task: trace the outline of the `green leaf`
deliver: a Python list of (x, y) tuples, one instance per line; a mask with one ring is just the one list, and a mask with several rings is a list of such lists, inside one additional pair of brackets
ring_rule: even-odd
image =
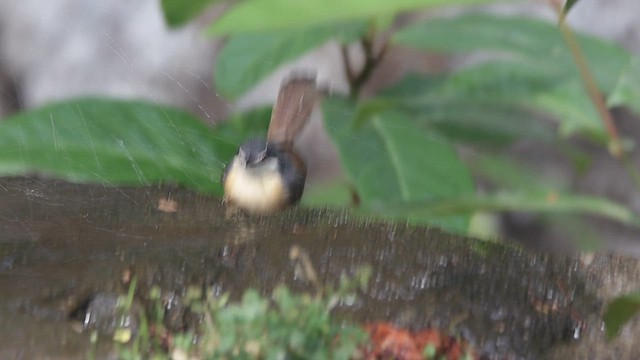
[(580, 132), (591, 136), (595, 139), (599, 139), (603, 141), (608, 138), (608, 134), (604, 128), (596, 109), (579, 79), (573, 78), (558, 84), (554, 87), (547, 89), (547, 92), (542, 91), (531, 94), (531, 105), (548, 112), (556, 117), (559, 122), (559, 132), (561, 136), (567, 137), (573, 134)]
[[(376, 108), (378, 102), (408, 111), (422, 124), (454, 141), (484, 145), (504, 145), (523, 138), (547, 141), (555, 140), (555, 131), (538, 120), (539, 115), (527, 103), (531, 99), (518, 94), (531, 92), (513, 79), (518, 77), (518, 73), (527, 73), (525, 68), (515, 67), (513, 76), (505, 73), (503, 68), (489, 64), (485, 67), (481, 67), (449, 76), (412, 74), (365, 105), (361, 111), (366, 111), (371, 107)], [(536, 74), (529, 74), (527, 79), (539, 80)], [(532, 89), (536, 87), (536, 83), (529, 83)], [(497, 71), (499, 76), (490, 76)]]
[(482, 154), (477, 152), (469, 155), (465, 159), (475, 177), (479, 177), (493, 185), (511, 192), (540, 193), (561, 192), (567, 187), (559, 181), (548, 176), (538, 176), (534, 170), (523, 163), (500, 154)]
[[(556, 25), (548, 22), (528, 18), (491, 15), (466, 15), (444, 19), (432, 19), (406, 27), (395, 34), (392, 39), (394, 43), (420, 49), (448, 53), (489, 52), (493, 57), (533, 67), (540, 71), (577, 76), (578, 74), (572, 55)], [(619, 46), (592, 36), (576, 35), (592, 72), (602, 90), (607, 93), (611, 92), (617, 82), (619, 74), (628, 64), (631, 54)]]
[(169, 26), (174, 27), (183, 25), (192, 18), (198, 15), (208, 6), (221, 0), (162, 0), (161, 3), (165, 19)]
[(608, 106), (627, 106), (636, 113), (640, 115), (640, 58), (636, 57), (633, 57), (625, 70), (621, 74), (615, 87), (608, 99)]
[(618, 334), (623, 326), (640, 311), (640, 292), (636, 292), (616, 298), (608, 305), (603, 318), (606, 326), (606, 331), (608, 338), (612, 338)]
[(305, 189), (304, 197), (302, 199), (302, 204), (309, 207), (346, 206), (350, 205), (353, 201), (353, 194), (347, 183), (341, 182), (336, 182), (328, 184), (312, 185)]
[(388, 204), (387, 209), (390, 213), (401, 214), (419, 214), (425, 216), (445, 216), (455, 214), (469, 214), (479, 211), (528, 211), (546, 213), (579, 213), (597, 215), (624, 223), (629, 225), (640, 226), (640, 220), (637, 214), (620, 204), (598, 197), (551, 192), (544, 193), (536, 192), (530, 193), (508, 192), (486, 195), (476, 195), (452, 197), (444, 200), (409, 204)]
[[(35, 172), (49, 174), (74, 182), (95, 182), (113, 185), (143, 185), (161, 182), (175, 182), (206, 193), (221, 194), (219, 180), (223, 164), (236, 152), (238, 143), (249, 133), (265, 132), (268, 115), (264, 110), (226, 123), (215, 129), (209, 128), (193, 116), (181, 111), (144, 102), (97, 99), (81, 99), (48, 106), (16, 115), (0, 124), (0, 176), (21, 175)], [(256, 121), (259, 116), (267, 120)], [(258, 125), (241, 125), (247, 122)]]
[[(473, 67), (464, 69), (428, 88), (431, 101), (442, 99), (461, 102), (469, 97), (471, 101), (481, 101), (484, 105), (515, 104), (537, 110), (542, 110), (554, 115), (560, 120), (562, 134), (567, 136), (580, 130), (602, 138), (606, 135), (596, 111), (585, 90), (573, 59), (560, 33), (554, 25), (536, 20), (514, 17), (505, 17), (486, 15), (466, 15), (451, 19), (434, 19), (408, 27), (398, 32), (393, 38), (394, 43), (426, 50), (445, 52), (489, 52), (489, 60)], [(622, 48), (592, 37), (578, 36), (579, 42), (598, 85), (604, 93), (611, 93), (618, 82), (619, 75), (628, 63), (631, 55)]]
[(538, 120), (535, 113), (526, 109), (511, 105), (502, 104), (488, 105), (461, 100), (430, 107), (416, 114), (416, 120), (451, 140), (457, 142), (489, 146), (509, 145), (518, 140), (529, 139), (548, 141), (554, 139), (553, 130)]
[(451, 5), (478, 4), (492, 2), (493, 0), (347, 0), (321, 0), (311, 1), (289, 0), (245, 0), (234, 7), (221, 18), (211, 25), (208, 31), (212, 34), (232, 34), (299, 27), (303, 27), (339, 21), (344, 21), (369, 18), (387, 15), (409, 10), (436, 6)]
[[(357, 128), (352, 127), (357, 112), (354, 105), (344, 100), (330, 99), (323, 103), (325, 125), (338, 150), (344, 168), (357, 191), (365, 209), (371, 209), (386, 216), (385, 204), (397, 202), (433, 201), (463, 194), (472, 194), (474, 190), (473, 183), (465, 166), (458, 158), (452, 146), (441, 139), (418, 128), (402, 113), (387, 111), (374, 114), (364, 125)], [(444, 216), (415, 217), (406, 213), (411, 220), (438, 224), (456, 232), (465, 232), (468, 225), (469, 217), (452, 214)]]
[(240, 35), (230, 38), (221, 51), (218, 58), (215, 71), (215, 81), (218, 88), (225, 96), (236, 98), (244, 93), (261, 80), (285, 63), (298, 57), (332, 39), (345, 43), (352, 42), (366, 32), (368, 25), (364, 22), (336, 24), (304, 28), (296, 31), (272, 31), (260, 33)]

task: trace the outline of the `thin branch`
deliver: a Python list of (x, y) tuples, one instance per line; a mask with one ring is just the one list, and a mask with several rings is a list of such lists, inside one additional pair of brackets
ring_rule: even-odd
[(596, 109), (603, 124), (608, 133), (611, 140), (609, 150), (611, 154), (623, 164), (634, 181), (637, 188), (640, 189), (640, 173), (636, 167), (632, 164), (621, 141), (620, 136), (612, 115), (587, 64), (586, 58), (574, 33), (566, 23), (562, 8), (562, 0), (548, 0), (558, 13), (560, 17), (559, 28), (568, 47), (571, 53), (582, 80), (584, 87)]
[(359, 43), (365, 56), (364, 64), (361, 70), (356, 74), (351, 63), (347, 46), (343, 45), (341, 48), (342, 57), (346, 75), (350, 88), (350, 94), (353, 99), (357, 99), (359, 96), (363, 87), (370, 78), (373, 72), (383, 58), (386, 53), (387, 48), (387, 44), (386, 40), (380, 50), (376, 53), (374, 46), (374, 40), (375, 34), (373, 31), (366, 37), (361, 38)]
[(584, 56), (581, 50), (574, 33), (570, 29), (564, 22), (560, 24), (560, 29), (567, 45), (571, 52), (578, 70), (583, 81), (585, 89), (594, 105), (615, 147), (611, 150), (616, 159), (621, 157), (624, 151), (620, 143), (619, 133), (615, 125), (613, 118), (595, 81), (592, 74), (589, 69)]
[(344, 44), (341, 47), (341, 52), (343, 64), (345, 70), (345, 74), (347, 78), (347, 80), (351, 89), (351, 87), (355, 80), (355, 75), (352, 67), (351, 64), (348, 52), (348, 45)]
[(613, 147), (611, 149), (612, 154), (619, 159), (623, 156), (624, 150), (620, 142), (619, 134), (610, 111), (605, 103), (604, 99), (592, 74), (588, 67), (587, 62), (574, 33), (565, 22), (562, 9), (562, 2), (557, 0), (549, 0), (560, 16), (559, 28), (570, 51), (583, 82), (583, 84), (603, 123), (611, 139)]

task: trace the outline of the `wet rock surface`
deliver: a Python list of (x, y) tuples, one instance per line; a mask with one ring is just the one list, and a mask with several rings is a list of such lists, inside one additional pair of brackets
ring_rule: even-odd
[[(640, 344), (634, 344), (635, 322), (611, 343), (605, 342), (601, 319), (602, 307), (613, 297), (640, 287), (640, 267), (637, 261), (610, 254), (593, 254), (569, 257), (530, 252), (516, 246), (485, 242), (449, 235), (435, 229), (355, 219), (340, 211), (295, 209), (267, 217), (228, 216), (217, 198), (208, 197), (173, 187), (121, 188), (98, 185), (79, 185), (40, 179), (0, 179), (0, 358), (85, 358), (91, 347), (88, 331), (79, 331), (77, 322), (85, 320), (88, 308), (93, 327), (114, 327), (109, 318), (115, 296), (126, 293), (123, 277), (135, 276), (138, 282), (136, 300), (143, 305), (151, 287), (157, 286), (177, 304), (189, 285), (203, 286), (217, 293), (229, 292), (237, 298), (249, 286), (267, 292), (283, 282), (300, 291), (314, 288), (300, 271), (300, 257), (290, 258), (292, 247), (309, 259), (322, 283), (335, 283), (344, 274), (353, 274), (361, 265), (372, 265), (373, 275), (368, 291), (354, 304), (341, 307), (337, 314), (352, 321), (388, 321), (415, 329), (431, 326), (459, 332), (489, 358), (640, 358)], [(98, 358), (112, 356), (112, 345), (107, 338), (98, 344)], [(174, 327), (181, 327), (182, 313), (178, 305), (167, 317)]]

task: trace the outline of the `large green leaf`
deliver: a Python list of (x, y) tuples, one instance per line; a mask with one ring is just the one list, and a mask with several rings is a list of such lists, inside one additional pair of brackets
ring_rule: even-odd
[(335, 39), (344, 43), (352, 42), (366, 32), (368, 25), (364, 22), (352, 22), (354, 23), (336, 24), (303, 28), (296, 31), (284, 30), (234, 36), (228, 40), (219, 55), (215, 71), (215, 79), (216, 85), (221, 92), (228, 97), (235, 98), (241, 95), (284, 63), (293, 59), (332, 39)]
[(558, 56), (565, 53), (564, 46), (562, 40), (556, 27), (546, 22), (528, 18), (503, 16), (484, 14), (469, 14), (451, 18), (434, 18), (408, 26), (396, 32), (392, 39), (394, 43), (406, 45), (421, 49), (451, 53), (477, 51), (501, 51), (515, 55), (521, 54), (527, 57), (542, 56)]
[(189, 21), (192, 18), (198, 15), (208, 6), (221, 0), (161, 0), (161, 5), (164, 13), (165, 19), (169, 25), (174, 27), (182, 25)]
[[(389, 111), (376, 113), (360, 127), (354, 127), (356, 112), (354, 105), (344, 100), (331, 99), (324, 102), (323, 107), (326, 128), (337, 147), (344, 168), (357, 191), (364, 208), (374, 210), (384, 215), (388, 215), (385, 209), (387, 203), (429, 201), (474, 193), (474, 187), (469, 173), (450, 144), (420, 129), (401, 113)], [(457, 232), (465, 232), (468, 225), (469, 217), (450, 214), (443, 216), (416, 217), (408, 214), (409, 219), (437, 224)]]
[(220, 130), (210, 129), (198, 119), (184, 112), (143, 102), (135, 102), (99, 99), (82, 99), (52, 105), (15, 115), (0, 124), (0, 176), (19, 175), (35, 172), (49, 174), (74, 182), (98, 182), (108, 184), (142, 185), (159, 182), (176, 182), (207, 193), (221, 193), (219, 180), (224, 161), (228, 160), (237, 149), (237, 144), (219, 136)]
[(590, 196), (551, 192), (546, 193), (532, 192), (534, 193), (503, 192), (489, 195), (470, 195), (454, 196), (443, 200), (411, 203), (387, 204), (387, 211), (391, 214), (409, 214), (421, 216), (444, 216), (466, 214), (471, 214), (477, 211), (524, 211), (546, 213), (581, 213), (602, 216), (629, 225), (640, 226), (638, 215), (624, 206), (606, 199)]
[(305, 187), (304, 195), (302, 199), (301, 204), (308, 207), (348, 207), (354, 204), (352, 189), (349, 184), (342, 181), (335, 181), (318, 184), (313, 184)]
[(609, 95), (608, 102), (608, 106), (627, 106), (632, 110), (638, 114), (640, 114), (640, 58), (634, 57), (631, 61), (626, 69), (621, 74), (613, 92)]
[[(444, 19), (432, 19), (405, 28), (396, 33), (393, 38), (394, 43), (427, 50), (451, 53), (464, 53), (476, 51), (491, 52), (503, 52), (502, 58), (533, 67), (542, 71), (550, 71), (557, 74), (578, 75), (573, 58), (556, 25), (548, 22), (527, 18), (490, 15), (465, 15), (459, 17)], [(578, 35), (579, 44), (600, 87), (604, 92), (609, 93), (615, 86), (619, 75), (628, 63), (632, 55), (621, 47), (592, 36)]]
[[(501, 145), (523, 138), (550, 141), (555, 138), (555, 131), (537, 120), (539, 114), (535, 111), (530, 93), (545, 87), (545, 80), (539, 78), (535, 72), (530, 72), (527, 68), (505, 64), (514, 71), (508, 72), (498, 64), (487, 64), (483, 66), (463, 71), (449, 76), (435, 75), (411, 75), (383, 93), (363, 108), (364, 111), (380, 102), (386, 105), (409, 111), (416, 120), (455, 141), (489, 145)], [(547, 79), (547, 85), (551, 86), (553, 79)], [(524, 79), (531, 81), (517, 81)]]
[(383, 16), (407, 10), (437, 6), (487, 3), (495, 0), (351, 0), (245, 0), (234, 7), (220, 19), (213, 23), (209, 30), (212, 34), (227, 34), (251, 32), (308, 26), (332, 22)]
[(506, 104), (482, 104), (461, 100), (429, 107), (415, 113), (415, 119), (420, 123), (454, 141), (463, 143), (492, 146), (507, 145), (517, 140), (532, 139), (548, 141), (554, 139), (554, 134), (551, 128), (537, 120), (535, 113), (529, 110)]
[(630, 294), (623, 296), (617, 298), (608, 305), (605, 313), (603, 319), (605, 323), (607, 336), (611, 338), (618, 334), (622, 327), (632, 318), (637, 315), (640, 310), (640, 292), (635, 292)]
[(495, 187), (511, 192), (534, 194), (540, 194), (556, 192), (565, 192), (568, 187), (566, 180), (553, 178), (550, 176), (538, 176), (535, 170), (531, 168), (524, 163), (515, 159), (510, 158), (504, 154), (495, 153), (485, 154), (475, 152), (466, 156), (465, 160), (475, 178), (479, 178)]
[[(541, 21), (523, 18), (486, 15), (466, 15), (450, 19), (434, 19), (408, 27), (398, 32), (393, 39), (395, 43), (427, 50), (445, 52), (487, 52), (491, 55), (490, 59), (481, 64), (464, 69), (433, 86), (427, 86), (428, 93), (420, 95), (430, 97), (432, 101), (422, 105), (430, 106), (441, 99), (461, 101), (468, 99), (482, 102), (487, 106), (507, 103), (516, 104), (551, 113), (560, 120), (562, 134), (568, 135), (580, 130), (604, 137), (605, 133), (594, 107), (585, 91), (572, 56), (556, 26)], [(618, 82), (620, 74), (630, 61), (631, 55), (619, 47), (592, 37), (578, 36), (579, 42), (599, 87), (605, 93), (611, 93)]]

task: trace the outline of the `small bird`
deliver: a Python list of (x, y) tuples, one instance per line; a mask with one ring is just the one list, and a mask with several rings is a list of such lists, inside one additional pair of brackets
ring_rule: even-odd
[(305, 126), (310, 116), (319, 94), (314, 78), (298, 77), (287, 78), (282, 84), (272, 112), (267, 138), (252, 138), (241, 145), (237, 154), (225, 168), (221, 179), (224, 189), (223, 202), (252, 214), (265, 214), (274, 212), (299, 202), (304, 189), (307, 169), (304, 162), (294, 149), (293, 142)]

